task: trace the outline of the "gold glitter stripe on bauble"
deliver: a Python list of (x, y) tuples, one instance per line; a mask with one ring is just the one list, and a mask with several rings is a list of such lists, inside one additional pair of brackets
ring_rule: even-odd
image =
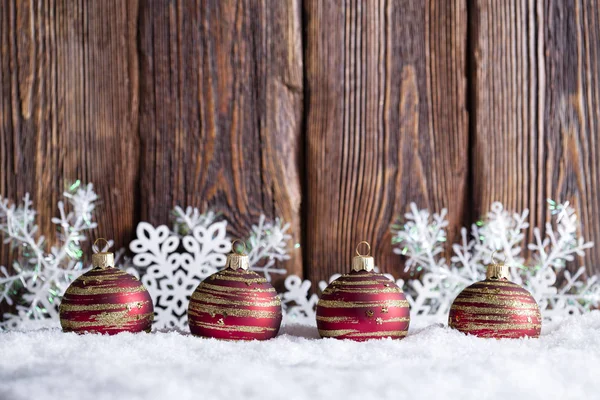
[[(66, 329), (72, 329), (88, 327), (95, 327), (101, 325), (110, 328), (124, 328), (131, 323), (136, 323), (143, 320), (146, 320), (151, 323), (154, 317), (154, 313), (138, 314), (131, 314), (127, 311), (121, 311), (123, 312), (103, 313), (93, 317), (94, 321), (76, 321), (64, 319), (61, 320), (61, 325)], [(107, 315), (112, 314), (114, 315)]]
[(108, 312), (102, 313), (94, 317), (96, 321), (103, 324), (115, 326), (122, 325), (126, 325), (129, 323), (138, 321), (146, 318), (151, 316), (153, 319), (154, 313), (138, 314), (130, 314), (129, 310), (119, 312)]
[(408, 333), (407, 330), (402, 330), (400, 331), (387, 331), (365, 332), (359, 332), (351, 334), (349, 336), (356, 337), (379, 336), (401, 337), (405, 337)]
[(229, 293), (246, 293), (250, 292), (259, 293), (276, 293), (276, 290), (272, 287), (264, 289), (259, 288), (255, 287), (244, 287), (240, 288), (236, 287), (229, 287), (210, 284), (205, 281), (201, 283), (201, 288), (205, 289), (209, 289), (215, 291)]
[(237, 276), (233, 276), (225, 275), (220, 274), (220, 275), (210, 280), (218, 280), (231, 281), (249, 283), (258, 283), (263, 284), (269, 282), (264, 278), (245, 278)]
[(370, 274), (371, 273), (363, 274), (356, 274), (348, 273), (342, 275), (337, 279), (335, 280), (344, 281), (350, 280), (351, 281), (364, 280), (376, 280), (376, 278), (381, 276)]
[(382, 319), (382, 323), (397, 322), (408, 322), (410, 321), (410, 317), (406, 316), (408, 317), (394, 317), (386, 319)]
[(254, 272), (255, 271), (249, 270), (245, 270), (237, 269), (235, 270), (230, 268), (226, 268), (219, 271), (219, 274), (233, 275), (237, 276), (252, 275), (259, 275)]
[(529, 304), (534, 300), (530, 297), (510, 295), (506, 295), (489, 293), (483, 293), (475, 293), (461, 294), (459, 299), (463, 301), (469, 299), (477, 299), (477, 300), (481, 299), (503, 301), (511, 301), (517, 303)]
[(98, 287), (92, 286), (81, 288), (70, 286), (65, 293), (65, 295), (90, 295), (105, 294), (128, 293), (132, 293), (145, 292), (146, 290), (142, 285), (134, 287)]
[(100, 285), (113, 285), (117, 282), (126, 281), (123, 276), (114, 275), (116, 276), (110, 276), (84, 277), (86, 278), (81, 277), (76, 279), (74, 283), (77, 283), (83, 286)]
[(200, 302), (205, 302), (217, 304), (223, 304), (231, 306), (243, 306), (266, 307), (281, 306), (281, 302), (279, 298), (275, 297), (272, 301), (268, 301), (264, 302), (257, 299), (256, 301), (247, 301), (224, 299), (211, 295), (212, 294), (203, 293), (199, 291), (195, 291), (190, 299)]
[(318, 303), (318, 306), (326, 308), (356, 308), (377, 307), (381, 307), (382, 305), (390, 307), (408, 307), (409, 305), (408, 300), (395, 300), (373, 301), (347, 301), (325, 300), (321, 299)]
[(93, 311), (112, 310), (124, 308), (127, 308), (128, 310), (137, 308), (140, 309), (146, 304), (151, 303), (148, 301), (135, 301), (137, 302), (114, 304), (92, 304), (88, 305), (74, 304), (68, 304), (62, 303), (59, 310), (68, 312), (73, 311)]
[(513, 309), (495, 308), (475, 306), (469, 306), (459, 305), (455, 302), (450, 309), (453, 310), (464, 311), (470, 313), (480, 313), (506, 315), (512, 315), (533, 316), (537, 316), (540, 314), (536, 308), (524, 309)]
[(366, 332), (362, 332), (351, 329), (329, 330), (323, 330), (319, 329), (320, 335), (326, 337), (336, 337), (340, 336), (345, 335), (352, 337), (367, 337), (371, 336), (378, 337), (404, 337), (407, 335), (407, 331), (382, 331)]
[(262, 301), (260, 300), (268, 301), (268, 297), (266, 300), (263, 296), (259, 296), (259, 291), (248, 290), (244, 292), (225, 292), (212, 290), (208, 289), (204, 286), (202, 286), (196, 290), (197, 293), (201, 293), (205, 296), (212, 296), (215, 298), (229, 299), (244, 298), (251, 298), (257, 301)]
[(331, 292), (355, 293), (358, 294), (373, 294), (396, 293), (400, 293), (399, 288), (395, 287), (385, 287), (372, 289), (360, 288), (350, 288), (330, 287)]
[(87, 276), (85, 277), (94, 276), (110, 276), (119, 275), (123, 276), (128, 275), (127, 273), (117, 268), (110, 267), (105, 269), (99, 268), (95, 268), (92, 270), (81, 276)]
[(275, 331), (279, 329), (277, 328), (266, 327), (248, 326), (236, 325), (232, 325), (224, 326), (226, 325), (207, 323), (203, 322), (195, 321), (195, 325), (208, 329), (211, 329), (223, 331), (230, 331), (252, 333), (263, 333), (266, 331)]
[(491, 305), (513, 307), (517, 307), (529, 309), (538, 309), (538, 305), (534, 302), (528, 303), (522, 301), (514, 300), (502, 299), (498, 299), (497, 296), (488, 296), (482, 295), (481, 297), (477, 298), (470, 297), (468, 298), (459, 297), (456, 299), (454, 304), (475, 303), (487, 304)]
[(257, 293), (252, 291), (251, 289), (246, 289), (245, 292), (227, 292), (209, 289), (205, 284), (201, 284), (196, 292), (215, 296), (220, 297), (239, 297), (252, 296), (253, 298), (257, 297)]
[(88, 285), (89, 283), (100, 284), (98, 283), (118, 281), (124, 277), (121, 275), (107, 275), (105, 276), (81, 276), (75, 280), (77, 281), (75, 282), (80, 282), (84, 285)]
[[(317, 321), (332, 323), (358, 323), (364, 318), (345, 316), (335, 316), (331, 317), (321, 316), (316, 316)], [(381, 318), (377, 318), (377, 324), (382, 324), (396, 322), (410, 322), (410, 317), (391, 317), (393, 318), (385, 319)]]
[(334, 280), (331, 284), (331, 285), (338, 286), (346, 286), (344, 285), (353, 286), (358, 286), (363, 285), (367, 286), (374, 285), (380, 285), (384, 282), (374, 280), (356, 281), (344, 281)]
[(463, 293), (470, 294), (468, 293), (479, 294), (487, 294), (509, 296), (513, 296), (524, 297), (529, 298), (530, 294), (527, 292), (512, 290), (508, 288), (502, 289), (498, 288), (484, 287), (480, 287), (476, 288), (468, 287), (463, 290)]
[(241, 274), (240, 270), (234, 270), (228, 268), (221, 270), (218, 274), (214, 274), (209, 277), (211, 279), (218, 279), (223, 276), (232, 277), (238, 277), (241, 279), (253, 280), (256, 279), (263, 280), (264, 283), (268, 281), (262, 276), (250, 270), (242, 272)]
[(469, 320), (475, 323), (485, 323), (489, 321), (502, 322), (517, 323), (517, 324), (530, 322), (532, 321), (525, 321), (521, 322), (519, 321), (515, 321), (514, 316), (510, 315), (474, 315), (468, 316), (464, 315), (461, 317), (461, 321), (465, 320)]
[(193, 315), (200, 316), (200, 313), (206, 313), (214, 317), (217, 315), (240, 317), (269, 318), (274, 318), (280, 316), (281, 312), (261, 310), (252, 310), (236, 308), (217, 306), (195, 303), (191, 303), (188, 311), (188, 315)]
[(503, 288), (512, 292), (530, 293), (529, 291), (518, 285), (512, 282), (508, 281), (496, 281), (486, 280), (488, 281), (483, 281), (470, 286), (475, 286), (478, 288), (489, 287), (493, 287), (500, 290)]
[(342, 322), (343, 323), (359, 323), (359, 318), (357, 317), (343, 316), (335, 316), (331, 317), (321, 316), (318, 315), (316, 318), (317, 321), (327, 322), (334, 323)]
[[(478, 331), (483, 329), (504, 330), (513, 330), (536, 329), (541, 329), (541, 324), (527, 323), (514, 323), (494, 324), (478, 323), (472, 322), (468, 322), (462, 323), (461, 321), (460, 326), (462, 331)], [(454, 325), (459, 325), (458, 323)]]
[(524, 288), (516, 284), (510, 282), (504, 281), (481, 281), (466, 287), (469, 288), (489, 288), (500, 289), (500, 290), (504, 289), (514, 291), (528, 292)]

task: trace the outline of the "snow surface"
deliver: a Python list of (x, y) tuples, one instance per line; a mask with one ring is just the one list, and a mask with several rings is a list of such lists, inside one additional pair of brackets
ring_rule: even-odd
[(489, 340), (466, 336), (441, 325), (413, 330), (403, 341), (377, 340), (360, 343), (319, 338), (315, 327), (287, 325), (276, 339), (264, 342), (228, 342), (199, 338), (176, 332), (156, 332), (149, 334), (123, 334), (112, 336), (64, 334), (58, 329), (0, 333), (0, 400), (27, 399), (145, 399), (201, 400), (220, 399), (379, 399), (478, 399), (600, 399), (600, 310), (574, 318), (546, 330), (540, 339), (504, 340)]

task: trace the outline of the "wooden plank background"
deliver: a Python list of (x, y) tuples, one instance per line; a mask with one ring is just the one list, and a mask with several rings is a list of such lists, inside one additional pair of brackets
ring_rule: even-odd
[[(413, 200), (421, 207), (449, 208), (449, 242), (455, 241), (459, 228), (476, 220), (497, 199), (513, 210), (531, 209), (533, 226), (542, 226), (549, 216), (545, 198), (571, 201), (581, 216), (583, 234), (600, 244), (600, 146), (597, 131), (600, 121), (600, 14), (597, 1), (391, 0), (286, 0), (176, 0), (170, 1), (0, 0), (0, 194), (16, 200), (30, 191), (42, 230), (52, 241), (51, 217), (65, 185), (77, 179), (93, 182), (103, 202), (97, 214), (101, 234), (115, 239), (117, 247), (127, 247), (140, 220), (168, 224), (173, 205), (189, 205), (221, 212), (230, 222), (231, 235), (244, 236), (261, 213), (290, 221), (293, 242), (301, 244), (285, 267), (314, 281), (348, 269), (356, 241), (370, 240), (381, 270), (399, 275), (403, 260), (392, 252), (389, 227)], [(600, 245), (585, 258), (589, 272), (600, 272)], [(12, 256), (7, 246), (1, 246), (0, 264), (8, 265)]]

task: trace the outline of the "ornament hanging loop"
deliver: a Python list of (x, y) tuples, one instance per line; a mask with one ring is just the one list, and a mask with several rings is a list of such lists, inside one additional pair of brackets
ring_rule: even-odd
[[(357, 256), (366, 257), (368, 257), (369, 256), (371, 251), (371, 247), (369, 243), (366, 241), (362, 241), (358, 243), (358, 244), (355, 251)], [(367, 253), (365, 254), (361, 254), (359, 250), (359, 248), (361, 244), (365, 244), (367, 247)]]
[[(110, 244), (108, 240), (102, 237), (100, 237), (95, 240), (93, 244), (96, 248), (98, 253), (102, 253), (105, 251), (101, 251), (105, 248), (108, 249), (110, 246)], [(102, 246), (102, 248), (98, 246), (98, 242), (102, 242), (100, 241), (104, 241), (105, 245), (103, 248)]]
[[(247, 248), (245, 242), (239, 239), (236, 239), (232, 241), (231, 245), (232, 253), (243, 255), (245, 255), (247, 250)], [(243, 250), (241, 252), (237, 252), (235, 249), (235, 246), (234, 246), (236, 242), (241, 244), (243, 246)]]
[[(103, 269), (115, 266), (114, 258), (114, 254), (111, 252), (100, 251), (97, 253), (92, 254), (92, 264), (94, 268), (101, 268)], [(104, 238), (99, 238), (95, 240), (94, 245), (98, 250), (98, 242), (103, 240), (106, 244), (105, 248), (111, 244)]]
[(491, 256), (491, 263), (487, 266), (486, 271), (486, 279), (493, 280), (501, 280), (503, 279), (508, 280), (510, 277), (509, 267), (505, 264), (506, 258), (506, 253), (504, 256), (504, 261), (500, 263), (495, 262), (494, 257), (496, 251), (494, 251)]
[[(494, 263), (494, 256), (497, 252), (497, 250), (494, 250), (492, 253), (491, 258), (491, 262)], [(503, 264), (507, 262), (506, 261), (507, 257), (505, 253), (503, 253), (504, 257), (504, 260), (502, 262)]]
[[(366, 241), (362, 241), (357, 244), (356, 250), (357, 255), (353, 258), (352, 269), (357, 272), (360, 271), (372, 271), (374, 268), (374, 259), (369, 255), (371, 250), (370, 244)], [(361, 244), (365, 244), (367, 246), (368, 250), (366, 254), (360, 254), (359, 248)]]
[[(246, 249), (246, 246), (244, 242), (236, 238), (231, 244), (232, 249), (231, 253), (227, 255), (226, 262), (226, 268), (230, 268), (234, 270), (240, 269), (245, 270), (249, 270), (249, 256), (245, 253)], [(237, 241), (243, 245), (243, 252), (239, 253), (235, 251), (234, 245)]]

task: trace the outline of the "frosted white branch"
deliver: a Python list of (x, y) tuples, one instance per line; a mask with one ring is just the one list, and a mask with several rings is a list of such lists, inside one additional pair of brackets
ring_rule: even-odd
[(173, 210), (174, 221), (173, 230), (177, 235), (183, 236), (193, 231), (197, 226), (201, 226), (205, 228), (215, 222), (217, 216), (214, 212), (210, 211), (206, 213), (201, 213), (199, 209), (194, 207), (189, 206), (184, 209), (179, 206), (175, 206)]
[[(445, 230), (447, 225), (445, 208), (440, 214), (432, 214), (427, 210), (421, 210), (412, 202), (409, 211), (404, 217), (405, 222), (399, 227), (395, 227), (393, 242), (397, 245), (393, 252), (407, 256), (406, 267), (423, 273), (420, 280), (410, 279), (405, 286), (412, 314), (416, 316), (425, 316), (439, 322), (445, 320), (451, 304), (457, 294), (468, 284), (484, 278), (486, 265), (492, 261), (492, 255), (496, 252), (495, 260), (505, 261), (509, 265), (523, 269), (512, 269), (513, 280), (527, 287), (538, 301), (546, 318), (556, 318), (569, 314), (584, 312), (599, 304), (600, 290), (596, 275), (584, 281), (585, 268), (581, 268), (573, 275), (563, 270), (567, 262), (573, 261), (576, 255), (581, 257), (594, 245), (577, 236), (577, 218), (574, 210), (568, 203), (560, 204), (549, 200), (550, 207), (556, 217), (554, 223), (548, 222), (545, 227), (545, 238), (537, 226), (533, 231), (535, 241), (527, 246), (532, 253), (534, 264), (531, 268), (524, 268), (525, 259), (521, 256), (529, 212), (526, 208), (522, 213), (508, 213), (500, 202), (493, 203), (484, 221), (479, 221), (471, 226), (470, 238), (466, 228), (461, 228), (461, 242), (451, 246), (453, 254), (449, 266), (441, 256), (447, 236)], [(555, 287), (559, 270), (567, 282), (559, 288)]]
[(0, 323), (0, 328), (19, 328), (30, 320), (58, 319), (57, 306), (64, 291), (73, 279), (81, 273), (83, 266), (80, 260), (82, 254), (80, 243), (86, 239), (85, 232), (96, 227), (96, 223), (92, 221), (95, 204), (98, 198), (91, 184), (82, 186), (78, 180), (70, 189), (63, 194), (69, 204), (71, 211), (67, 212), (65, 205), (62, 201), (58, 203), (59, 216), (51, 220), (57, 227), (58, 248), (52, 245), (46, 253), (45, 237), (37, 234), (39, 228), (35, 223), (36, 212), (33, 208), (29, 193), (25, 195), (21, 204), (17, 206), (0, 197), (0, 229), (5, 235), (5, 242), (16, 248), (20, 258), (13, 263), (14, 274), (10, 275), (5, 267), (0, 268), (3, 276), (0, 280), (0, 300), (12, 304), (19, 293), (23, 292), (16, 304), (17, 314), (4, 314), (4, 321)]
[(258, 224), (252, 226), (251, 233), (246, 242), (248, 249), (248, 253), (251, 269), (264, 274), (270, 282), (272, 273), (279, 274), (284, 274), (287, 272), (285, 268), (273, 268), (277, 261), (289, 260), (289, 242), (292, 236), (287, 233), (290, 226), (289, 223), (284, 223), (277, 217), (274, 222), (267, 222), (265, 216), (261, 214)]

